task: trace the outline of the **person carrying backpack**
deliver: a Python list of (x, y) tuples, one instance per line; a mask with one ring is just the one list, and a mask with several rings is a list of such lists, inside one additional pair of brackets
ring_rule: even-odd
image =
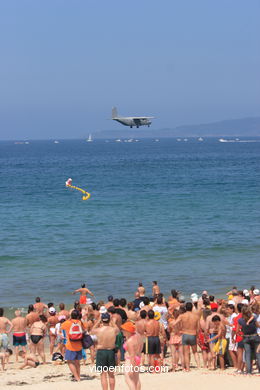
[(82, 358), (82, 341), (84, 329), (84, 325), (79, 318), (80, 318), (80, 314), (77, 310), (73, 310), (69, 319), (61, 324), (61, 329), (65, 331), (66, 335), (66, 342), (65, 346), (66, 350), (65, 355), (65, 359), (67, 362), (70, 370), (73, 376), (73, 381), (80, 381), (80, 361)]

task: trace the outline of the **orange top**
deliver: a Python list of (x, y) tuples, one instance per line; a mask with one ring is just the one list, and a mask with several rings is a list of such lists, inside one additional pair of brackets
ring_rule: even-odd
[(72, 324), (75, 323), (81, 323), (82, 329), (83, 331), (85, 328), (83, 324), (80, 320), (70, 320), (72, 319), (68, 320), (63, 323), (62, 322), (61, 329), (66, 331), (66, 343), (65, 345), (66, 349), (70, 350), (71, 351), (78, 351), (82, 350), (82, 342), (80, 341), (70, 341), (69, 336), (69, 332)]

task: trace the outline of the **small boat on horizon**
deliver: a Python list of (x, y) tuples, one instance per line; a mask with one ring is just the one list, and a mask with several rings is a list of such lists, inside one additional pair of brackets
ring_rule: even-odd
[(93, 142), (92, 136), (90, 133), (89, 136), (87, 140), (85, 141), (88, 142)]

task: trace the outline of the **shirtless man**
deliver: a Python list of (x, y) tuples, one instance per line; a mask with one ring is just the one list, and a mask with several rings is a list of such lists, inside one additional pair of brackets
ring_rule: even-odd
[(145, 310), (141, 310), (140, 313), (139, 319), (137, 320), (135, 324), (136, 330), (137, 333), (143, 336), (145, 335), (145, 328), (147, 321), (147, 311)]
[(180, 315), (176, 321), (175, 326), (180, 323), (180, 330), (182, 334), (182, 341), (184, 357), (184, 366), (186, 371), (190, 371), (190, 346), (191, 348), (198, 368), (200, 368), (200, 364), (199, 357), (197, 350), (197, 337), (199, 330), (199, 319), (200, 319), (198, 315), (192, 312), (193, 305), (190, 301), (185, 304), (186, 313)]
[(152, 293), (153, 297), (154, 297), (159, 294), (160, 294), (160, 289), (158, 285), (157, 281), (153, 281)]
[(18, 362), (18, 358), (19, 346), (21, 346), (23, 351), (26, 352), (26, 347), (27, 343), (26, 338), (26, 332), (27, 322), (26, 318), (21, 316), (21, 311), (16, 309), (15, 314), (15, 318), (11, 321), (13, 325), (13, 330), (12, 328), (13, 334), (13, 345), (15, 349), (16, 362)]
[(145, 288), (144, 288), (142, 283), (140, 282), (139, 281), (139, 285), (137, 289), (137, 292), (139, 292), (139, 297), (144, 297), (145, 295)]
[(115, 343), (116, 337), (119, 332), (118, 328), (112, 321), (110, 324), (110, 316), (107, 312), (101, 315), (101, 319), (95, 323), (92, 329), (91, 334), (97, 335), (97, 348), (96, 363), (96, 367), (101, 373), (101, 382), (103, 390), (108, 390), (108, 381), (110, 390), (115, 390), (115, 379), (114, 370), (116, 366), (115, 353)]
[(65, 309), (65, 305), (64, 303), (60, 303), (59, 306), (60, 311), (58, 313), (58, 317), (64, 316), (66, 320), (68, 319), (70, 315), (69, 311)]
[(80, 288), (72, 292), (73, 295), (77, 293), (80, 293), (80, 298), (79, 303), (82, 304), (92, 303), (92, 302), (89, 298), (87, 303), (87, 295), (92, 295), (90, 296), (94, 297), (94, 295), (90, 290), (86, 288), (86, 284), (82, 284)]
[(145, 334), (147, 337), (148, 350), (144, 351), (149, 354), (149, 365), (150, 367), (154, 367), (154, 359), (155, 357), (159, 359), (160, 357), (161, 349), (160, 338), (159, 340), (160, 327), (159, 322), (154, 319), (154, 312), (153, 310), (149, 310), (147, 314), (148, 316), (148, 320), (146, 321), (145, 328)]
[(11, 331), (13, 327), (13, 325), (10, 320), (6, 317), (3, 316), (4, 312), (4, 308), (0, 308), (0, 351), (2, 347), (5, 351), (8, 347), (8, 342), (9, 344), (8, 335)]
[(110, 295), (108, 297), (108, 302), (104, 305), (106, 309), (107, 309), (112, 306), (113, 306), (113, 297), (114, 296)]
[(36, 297), (34, 307), (35, 311), (40, 315), (44, 314), (46, 308), (47, 310), (48, 308), (48, 307), (45, 303), (41, 302), (41, 301), (40, 297)]
[(142, 365), (144, 365), (145, 361), (145, 353), (144, 355), (145, 349), (145, 339), (146, 341), (145, 335), (147, 319), (147, 311), (143, 310), (141, 310), (140, 313), (139, 318), (135, 323), (136, 333), (137, 333), (143, 337), (143, 341), (144, 343), (142, 353)]

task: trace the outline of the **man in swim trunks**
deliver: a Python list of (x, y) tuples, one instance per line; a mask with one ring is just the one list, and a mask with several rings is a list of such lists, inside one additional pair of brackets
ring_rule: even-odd
[(82, 284), (80, 288), (72, 292), (73, 295), (77, 293), (80, 293), (80, 298), (79, 303), (83, 305), (84, 304), (91, 304), (92, 302), (90, 298), (87, 298), (87, 296), (88, 294), (94, 297), (94, 294), (88, 289), (87, 289), (85, 284)]
[(108, 381), (110, 390), (114, 390), (115, 386), (115, 377), (113, 369), (116, 367), (115, 350), (115, 345), (116, 337), (119, 332), (118, 327), (110, 321), (110, 316), (107, 312), (101, 315), (101, 319), (98, 321), (96, 323), (92, 329), (91, 334), (97, 335), (97, 345), (96, 366), (97, 370), (101, 373), (101, 382), (103, 390), (108, 389)]
[(147, 314), (148, 315), (148, 319), (145, 325), (145, 334), (147, 338), (146, 344), (146, 348), (145, 353), (149, 355), (149, 365), (150, 367), (154, 367), (154, 359), (156, 358), (160, 358), (161, 349), (160, 338), (159, 340), (160, 327), (159, 322), (154, 319), (154, 312), (153, 310), (149, 310)]
[(36, 297), (34, 307), (35, 311), (40, 315), (44, 314), (45, 310), (49, 308), (48, 307), (45, 303), (41, 302), (41, 301), (40, 297)]
[(21, 316), (21, 311), (16, 309), (15, 314), (15, 318), (11, 321), (13, 325), (13, 330), (12, 328), (13, 334), (13, 345), (15, 349), (16, 362), (18, 362), (18, 358), (19, 346), (21, 346), (23, 351), (26, 352), (26, 347), (27, 343), (26, 338), (26, 332), (27, 322), (26, 318)]
[(13, 325), (11, 322), (8, 318), (3, 316), (4, 312), (4, 308), (0, 308), (0, 352), (2, 347), (5, 351), (8, 347), (9, 342), (8, 335), (11, 331), (13, 327)]
[(200, 317), (196, 313), (192, 312), (193, 305), (190, 301), (185, 304), (186, 313), (180, 315), (176, 321), (175, 326), (180, 323), (180, 330), (182, 334), (182, 341), (184, 356), (184, 366), (186, 371), (190, 371), (190, 346), (191, 348), (198, 368), (200, 368), (200, 364), (199, 357), (197, 350), (197, 336), (199, 332), (199, 323)]
[(160, 287), (158, 285), (157, 281), (153, 281), (152, 293), (153, 297), (156, 297), (159, 293), (160, 295)]

